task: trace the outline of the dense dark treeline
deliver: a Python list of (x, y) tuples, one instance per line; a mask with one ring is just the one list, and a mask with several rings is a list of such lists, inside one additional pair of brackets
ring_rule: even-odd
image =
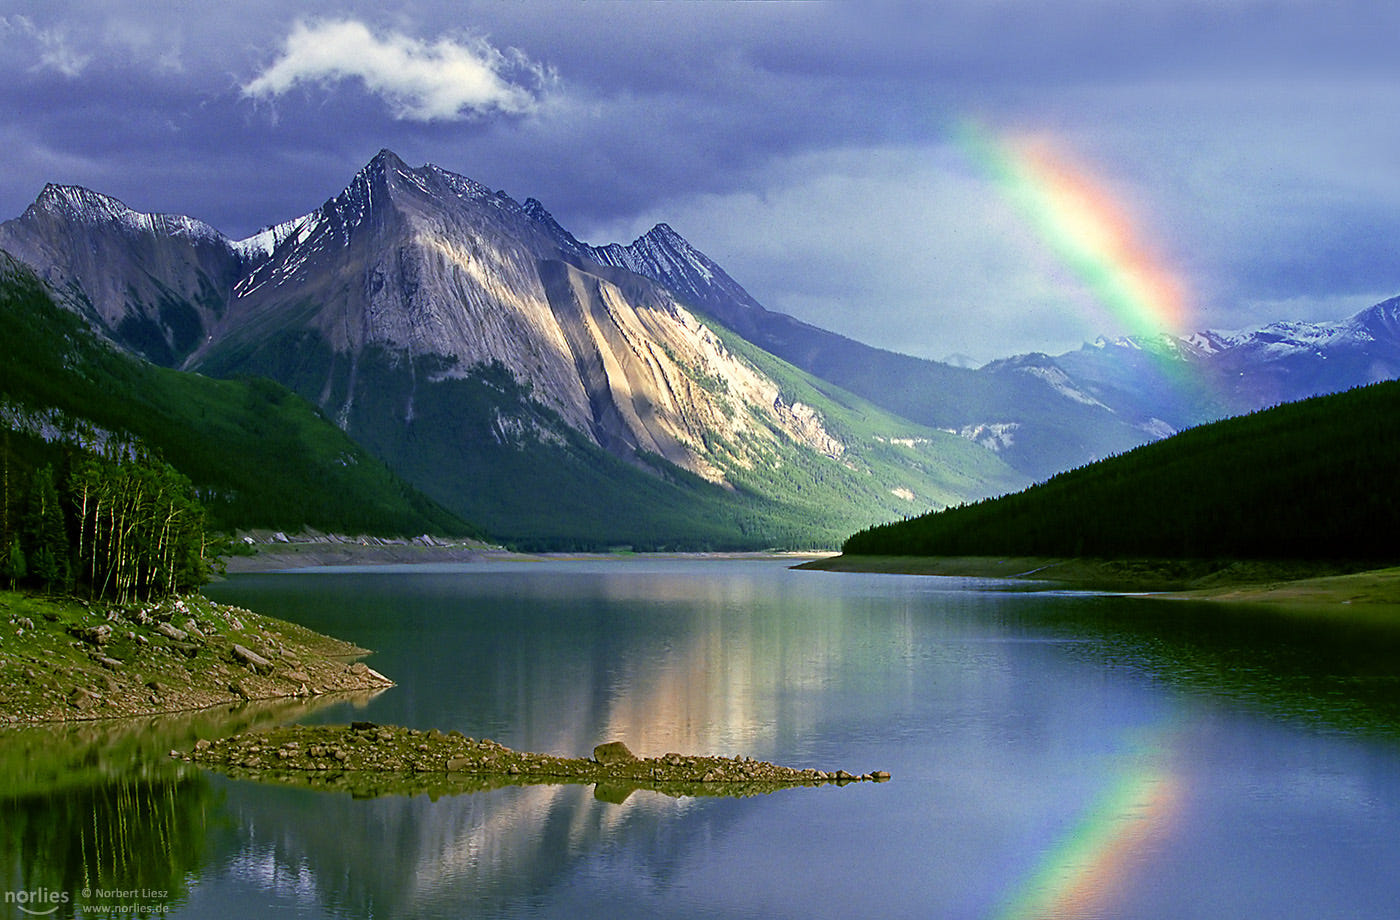
[(205, 514), (188, 479), (152, 455), (131, 451), (104, 457), (76, 450), (65, 451), (57, 467), (51, 462), (27, 471), (12, 453), (10, 438), (6, 436), (0, 456), (0, 575), (11, 588), (22, 585), (58, 592), (80, 591), (122, 602), (166, 596), (194, 588), (208, 580), (211, 545), (205, 530)]
[(1015, 555), (1190, 558), (1400, 560), (1400, 382), (1389, 382), (1278, 407), (1185, 431), (1173, 437), (1055, 477), (1019, 493), (865, 530), (847, 539), (842, 551), (856, 555)]

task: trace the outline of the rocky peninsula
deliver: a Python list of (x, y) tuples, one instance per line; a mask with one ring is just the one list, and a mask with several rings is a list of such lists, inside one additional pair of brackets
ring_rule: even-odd
[(385, 794), (451, 794), (510, 785), (578, 783), (596, 785), (600, 797), (616, 800), (641, 787), (672, 795), (755, 795), (793, 787), (887, 781), (890, 773), (879, 771), (859, 774), (787, 767), (742, 756), (729, 757), (668, 753), (659, 757), (637, 757), (621, 741), (597, 745), (591, 757), (570, 757), (515, 751), (492, 740), (469, 738), (456, 731), (421, 730), (356, 721), (347, 726), (287, 726), (244, 733), (214, 741), (200, 740), (189, 751), (171, 751), (172, 757), (242, 778), (348, 791), (361, 796)]

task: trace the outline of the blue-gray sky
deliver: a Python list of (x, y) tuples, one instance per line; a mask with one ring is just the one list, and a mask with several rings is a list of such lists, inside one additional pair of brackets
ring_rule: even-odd
[(957, 140), (961, 124), (1012, 144), (1031, 137), (1109, 201), (1153, 261), (1180, 282), (1191, 328), (1239, 328), (1279, 319), (1335, 319), (1400, 292), (1400, 55), (1400, 5), (1363, 0), (1152, 0), (867, 0), (650, 2), (646, 0), (198, 3), (153, 0), (0, 2), (0, 219), (19, 215), (48, 181), (85, 185), (142, 210), (191, 214), (235, 238), (308, 211), (342, 189), (380, 147), (463, 174), (519, 198), (536, 197), (583, 240), (627, 242), (662, 219), (724, 266), (765, 305), (880, 346), (934, 358), (1067, 350), (1098, 335), (1124, 332), (1045, 242), (985, 162)]

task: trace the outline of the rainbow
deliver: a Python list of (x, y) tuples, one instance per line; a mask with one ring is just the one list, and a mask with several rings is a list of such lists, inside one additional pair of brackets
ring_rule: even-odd
[(1077, 823), (1041, 854), (1036, 866), (992, 915), (997, 920), (1042, 920), (1110, 915), (1116, 901), (1124, 895), (1134, 869), (1144, 862), (1153, 843), (1164, 835), (1183, 798), (1182, 782), (1170, 770), (1170, 740), (1177, 732), (1170, 730), (1158, 734), (1153, 749), (1140, 753), (1118, 779), (1102, 791), (1084, 812)]
[(1184, 287), (1138, 237), (1137, 232), (1120, 207), (1080, 171), (1071, 167), (1045, 140), (998, 138), (971, 121), (962, 121), (949, 133), (957, 147), (1012, 205), (1059, 261), (1091, 296), (1093, 301), (1136, 337), (1185, 332), (1186, 302)]

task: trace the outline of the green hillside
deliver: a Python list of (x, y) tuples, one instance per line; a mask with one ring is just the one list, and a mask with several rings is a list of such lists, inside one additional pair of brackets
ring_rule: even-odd
[(861, 531), (847, 539), (842, 551), (852, 555), (984, 555), (1347, 560), (1400, 561), (1400, 382), (1389, 382), (1286, 405), (1185, 431), (1173, 437), (1058, 476), (1016, 494)]
[[(970, 496), (998, 495), (1025, 485), (1029, 478), (1005, 464), (995, 453), (952, 433), (913, 422), (776, 357), (717, 323), (706, 323), (729, 349), (779, 385), (784, 402), (812, 406), (820, 415), (826, 428), (848, 448), (837, 471), (824, 474), (813, 472), (816, 483), (805, 488), (792, 471), (803, 467), (802, 454), (790, 447), (769, 466), (751, 470), (733, 466), (725, 470), (732, 481), (809, 506), (814, 513), (838, 500), (859, 503), (867, 515), (884, 511), (898, 514), (925, 507), (942, 507), (963, 502)], [(917, 497), (911, 502), (891, 492), (891, 488), (905, 488)]]
[[(410, 362), (376, 347), (365, 350), (354, 365), (355, 397), (344, 421), (364, 447), (443, 506), (483, 526), (496, 539), (521, 550), (603, 550), (624, 546), (640, 551), (834, 548), (854, 529), (910, 510), (938, 507), (1019, 487), (1027, 480), (988, 451), (964, 439), (901, 419), (762, 352), (731, 332), (713, 326), (728, 347), (781, 386), (785, 400), (815, 407), (827, 428), (847, 446), (838, 462), (775, 431), (738, 449), (710, 433), (713, 457), (762, 456), (761, 463), (720, 460), (728, 485), (717, 485), (652, 454), (630, 464), (585, 439), (499, 365), (479, 365), (464, 375), (443, 376), (437, 358), (419, 356)], [(265, 338), (254, 353), (222, 354), (203, 368), (215, 376), (236, 368), (280, 380), (310, 399), (329, 388), (338, 403), (351, 387), (349, 364), (316, 338), (299, 332)], [(716, 385), (693, 370), (697, 385)]]
[(0, 252), (0, 417), (6, 461), (19, 473), (56, 461), (69, 446), (138, 442), (154, 450), (191, 480), (213, 526), (225, 530), (256, 527), (296, 530), (309, 527), (338, 533), (472, 535), (475, 529), (401, 481), (306, 402), (278, 384), (263, 380), (220, 380), (164, 369), (125, 355), (92, 334), (78, 316), (55, 305), (46, 289), (28, 270)]

